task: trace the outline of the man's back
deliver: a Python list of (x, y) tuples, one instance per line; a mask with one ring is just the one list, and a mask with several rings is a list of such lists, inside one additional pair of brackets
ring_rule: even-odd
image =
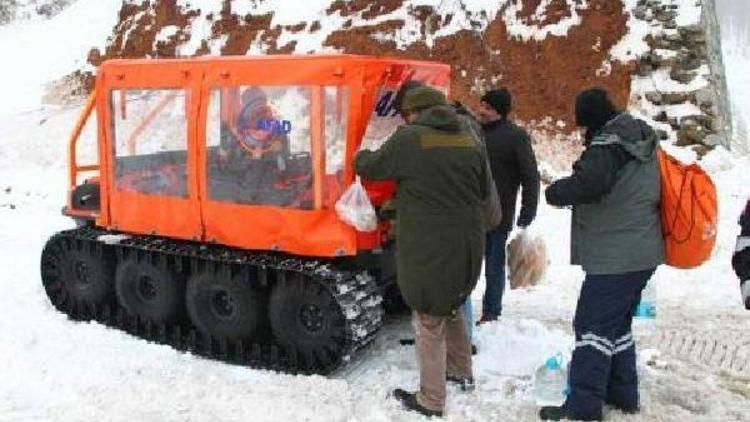
[(467, 134), (460, 132), (448, 132), (417, 127), (416, 130), (419, 141), (406, 144), (404, 155), (410, 158), (404, 164), (404, 177), (399, 187), (397, 203), (400, 209), (424, 212), (447, 213), (453, 210), (461, 212), (468, 207), (478, 207), (486, 192), (483, 188), (485, 171), (482, 166), (483, 162), (476, 146)]
[(482, 152), (470, 135), (463, 131), (454, 111), (448, 106), (437, 106), (426, 111), (413, 123), (402, 126), (393, 136), (392, 143), (394, 162), (389, 164), (391, 176), (398, 182), (396, 205), (400, 212), (424, 212), (433, 214), (464, 210), (468, 207), (478, 207), (486, 194), (485, 170)]
[(459, 307), (474, 287), (480, 271), (484, 246), (484, 223), (481, 203), (488, 193), (486, 163), (482, 151), (469, 134), (462, 130), (454, 110), (448, 105), (437, 105), (422, 111), (412, 123), (401, 127), (377, 152), (361, 151), (356, 160), (356, 171), (365, 179), (377, 180), (392, 179), (397, 181), (397, 192), (395, 202), (398, 222), (396, 227), (398, 284), (406, 302), (413, 310), (431, 315), (449, 315)]

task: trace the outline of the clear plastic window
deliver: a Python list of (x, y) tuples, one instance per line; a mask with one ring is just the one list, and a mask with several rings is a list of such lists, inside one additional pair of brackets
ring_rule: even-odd
[(86, 165), (98, 163), (98, 153), (97, 120), (97, 113), (95, 108), (85, 124), (78, 140), (76, 151), (76, 160), (79, 165)]
[(207, 141), (207, 178), (209, 199), (251, 205), (264, 205), (305, 209), (313, 209), (312, 184), (311, 111), (311, 88), (302, 86), (242, 86), (216, 89), (212, 90), (208, 113)]
[(342, 182), (345, 159), (348, 123), (349, 92), (348, 87), (328, 86), (324, 88), (325, 101), (324, 105), (325, 121), (325, 160), (326, 168), (323, 208), (332, 208), (343, 192)]
[(113, 139), (115, 162), (115, 188), (121, 191), (170, 196), (187, 197), (187, 180), (186, 176), (188, 133), (186, 104), (187, 100), (186, 91), (179, 89), (163, 89), (159, 90), (112, 90), (110, 101), (113, 129)]
[(396, 130), (401, 125), (405, 123), (394, 107), (394, 103), (398, 87), (381, 87), (378, 93), (375, 107), (368, 123), (365, 134), (361, 143), (361, 148), (371, 150), (378, 150), (385, 142)]
[[(211, 92), (207, 125), (207, 167), (209, 199), (251, 205), (264, 205), (304, 209), (332, 208), (343, 191), (341, 184), (346, 146), (349, 98), (349, 88), (336, 86), (317, 87), (301, 86), (246, 86), (215, 89)], [(320, 141), (320, 157), (324, 163), (319, 181), (320, 187), (316, 196), (313, 162), (313, 145)], [(322, 129), (315, 134), (316, 127)]]
[[(379, 149), (392, 134), (405, 122), (395, 108), (395, 101), (396, 95), (401, 86), (382, 86), (379, 90), (376, 99), (376, 104), (367, 126), (361, 144), (361, 149), (374, 150)], [(415, 78), (414, 80), (430, 86), (447, 94), (445, 87), (438, 86), (434, 86), (425, 78)]]

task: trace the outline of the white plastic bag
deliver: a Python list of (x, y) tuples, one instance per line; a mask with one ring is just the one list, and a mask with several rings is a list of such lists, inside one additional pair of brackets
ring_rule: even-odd
[(336, 202), (335, 207), (337, 214), (341, 220), (362, 232), (367, 232), (374, 231), (377, 227), (377, 216), (374, 208), (360, 180), (358, 175), (355, 181), (343, 194), (340, 199)]
[(510, 242), (508, 246), (508, 256), (509, 278), (511, 289), (528, 287), (536, 285), (543, 277), (549, 265), (545, 243), (540, 236), (532, 234), (526, 229), (521, 229), (515, 237)]

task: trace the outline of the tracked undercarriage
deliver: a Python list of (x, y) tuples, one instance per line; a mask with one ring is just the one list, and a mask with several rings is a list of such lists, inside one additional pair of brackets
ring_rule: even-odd
[(369, 343), (382, 324), (383, 311), (381, 289), (367, 272), (346, 270), (341, 263), (254, 252), (148, 236), (125, 235), (105, 230), (86, 227), (58, 233), (49, 240), (42, 254), (41, 268), (44, 287), (54, 306), (76, 320), (94, 320), (148, 340), (200, 355), (242, 365), (298, 373), (328, 373), (345, 363), (354, 352)]

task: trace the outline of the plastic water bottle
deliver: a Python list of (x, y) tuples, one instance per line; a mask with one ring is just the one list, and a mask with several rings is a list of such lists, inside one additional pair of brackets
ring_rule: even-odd
[(641, 299), (633, 311), (633, 328), (636, 335), (652, 335), (656, 328), (657, 304), (657, 296), (656, 287), (653, 282), (649, 282), (641, 294)]
[(558, 406), (562, 405), (566, 397), (568, 388), (567, 371), (561, 367), (562, 356), (559, 353), (557, 356), (551, 357), (546, 361), (544, 365), (540, 366), (536, 373), (534, 390), (536, 401), (538, 406)]

